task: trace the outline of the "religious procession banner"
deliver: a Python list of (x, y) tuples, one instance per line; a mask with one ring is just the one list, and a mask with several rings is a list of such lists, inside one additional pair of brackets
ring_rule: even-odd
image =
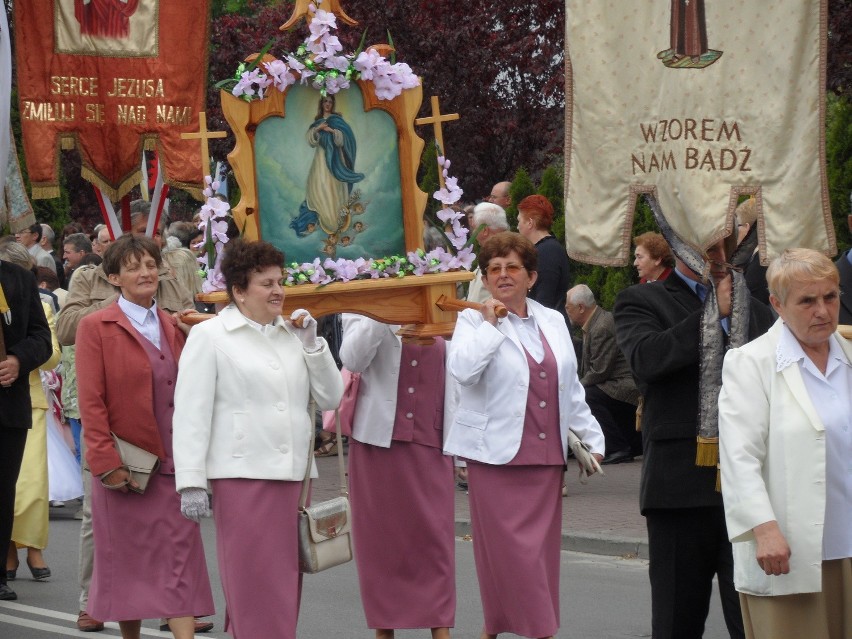
[(738, 0), (566, 0), (566, 235), (569, 255), (592, 264), (619, 266), (628, 263), (635, 200), (642, 193), (655, 197), (669, 223), (681, 238), (701, 250), (732, 231), (734, 209), (744, 194), (754, 196), (759, 209), (758, 235), (763, 260), (793, 246), (811, 247), (830, 255), (837, 251), (829, 207), (824, 156), (824, 104), (827, 0), (769, 0), (745, 3)]
[(34, 199), (59, 196), (58, 169), (59, 149), (78, 149), (82, 158), (82, 175), (113, 200), (118, 200), (140, 181), (141, 149), (158, 150), (168, 184), (200, 193), (203, 178), (198, 160), (198, 141), (181, 139), (179, 134), (194, 131), (204, 104), (207, 70), (209, 0), (30, 0), (14, 3), (18, 88), (24, 147)]

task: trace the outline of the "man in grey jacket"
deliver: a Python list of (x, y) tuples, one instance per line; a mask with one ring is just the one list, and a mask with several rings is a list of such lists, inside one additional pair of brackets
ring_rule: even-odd
[(586, 401), (605, 434), (606, 454), (602, 464), (612, 464), (632, 461), (634, 456), (641, 453), (641, 442), (635, 427), (635, 416), (640, 394), (635, 384), (626, 361), (616, 342), (614, 322), (612, 314), (597, 305), (593, 292), (584, 283), (574, 287), (567, 292), (566, 311), (573, 326), (581, 328), (583, 333), (582, 353), (579, 372), (580, 381), (586, 391)]

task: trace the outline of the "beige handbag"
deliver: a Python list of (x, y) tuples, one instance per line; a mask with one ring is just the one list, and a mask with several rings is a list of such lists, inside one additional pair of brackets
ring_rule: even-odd
[[(123, 464), (130, 473), (130, 477), (139, 487), (133, 487), (130, 483), (126, 484), (127, 488), (132, 491), (141, 494), (145, 492), (152, 474), (156, 472), (159, 466), (159, 460), (156, 454), (147, 451), (118, 437), (114, 433), (110, 433)], [(117, 486), (105, 486), (109, 488), (119, 488), (124, 484)]]
[[(302, 573), (313, 574), (352, 560), (353, 556), (351, 541), (351, 515), (344, 465), (339, 411), (335, 411), (336, 429), (339, 447), (338, 458), (340, 477), (341, 496), (306, 507), (306, 502), (313, 460), (312, 449), (313, 438), (310, 438), (307, 467), (300, 498), (298, 522), (299, 568)], [(311, 415), (315, 414), (312, 403)]]

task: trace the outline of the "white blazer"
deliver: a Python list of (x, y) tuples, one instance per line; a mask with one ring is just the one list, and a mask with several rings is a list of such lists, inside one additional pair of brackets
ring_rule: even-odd
[(338, 407), (343, 391), (342, 379), (326, 344), (317, 352), (306, 354), (300, 340), (286, 327), (282, 318), (276, 318), (273, 336), (265, 336), (249, 325), (237, 308), (231, 304), (215, 317), (192, 328), (181, 356), (175, 394), (175, 409), (173, 421), (173, 442), (177, 490), (187, 487), (206, 487), (208, 478), (243, 478), (300, 481), (304, 476), (314, 437), (314, 419), (308, 412), (309, 397), (313, 396), (319, 409), (329, 410)]
[[(400, 326), (384, 324), (363, 316), (345, 313), (342, 317), (343, 337), (340, 352), (340, 360), (347, 369), (361, 374), (360, 386), (353, 419), (353, 438), (360, 442), (386, 448), (390, 448), (396, 412), (397, 392), (402, 352), (401, 338), (395, 334)], [(448, 373), (445, 377), (444, 436), (451, 416), (451, 378)]]
[[(719, 399), (720, 458), (722, 487), (728, 534), (733, 544), (735, 585), (738, 591), (749, 594), (771, 596), (821, 591), (822, 535), (826, 502), (825, 479), (826, 468), (825, 429), (809, 397), (798, 366), (788, 366), (777, 372), (776, 351), (783, 323), (780, 318), (765, 335), (740, 348), (730, 350), (724, 359), (723, 384)], [(756, 562), (756, 544), (752, 530), (755, 526), (776, 519), (791, 549), (790, 572), (786, 575), (768, 577)], [(846, 356), (852, 361), (852, 345), (838, 334), (834, 334)]]
[[(529, 383), (529, 367), (525, 352), (516, 331), (508, 320), (499, 321), (497, 328), (485, 321), (479, 311), (466, 310), (459, 314), (448, 357), (448, 371), (461, 386), (459, 405), (445, 440), (445, 452), (490, 464), (505, 464), (515, 457), (520, 447), (524, 424)], [(604, 454), (604, 438), (599, 425), (585, 402), (585, 392), (578, 379), (576, 356), (565, 321), (559, 313), (528, 299), (527, 310), (536, 320), (556, 359), (558, 374), (560, 432), (563, 455), (567, 457), (567, 438), (569, 427), (596, 453)]]

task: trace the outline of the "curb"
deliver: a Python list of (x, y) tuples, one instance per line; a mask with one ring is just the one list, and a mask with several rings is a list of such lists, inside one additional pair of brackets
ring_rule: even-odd
[[(563, 532), (561, 548), (564, 551), (611, 556), (617, 556), (641, 559), (648, 559), (649, 555), (647, 539), (627, 538), (623, 537)], [(455, 524), (455, 533), (458, 538), (472, 535), (470, 520), (465, 519), (456, 519)]]

